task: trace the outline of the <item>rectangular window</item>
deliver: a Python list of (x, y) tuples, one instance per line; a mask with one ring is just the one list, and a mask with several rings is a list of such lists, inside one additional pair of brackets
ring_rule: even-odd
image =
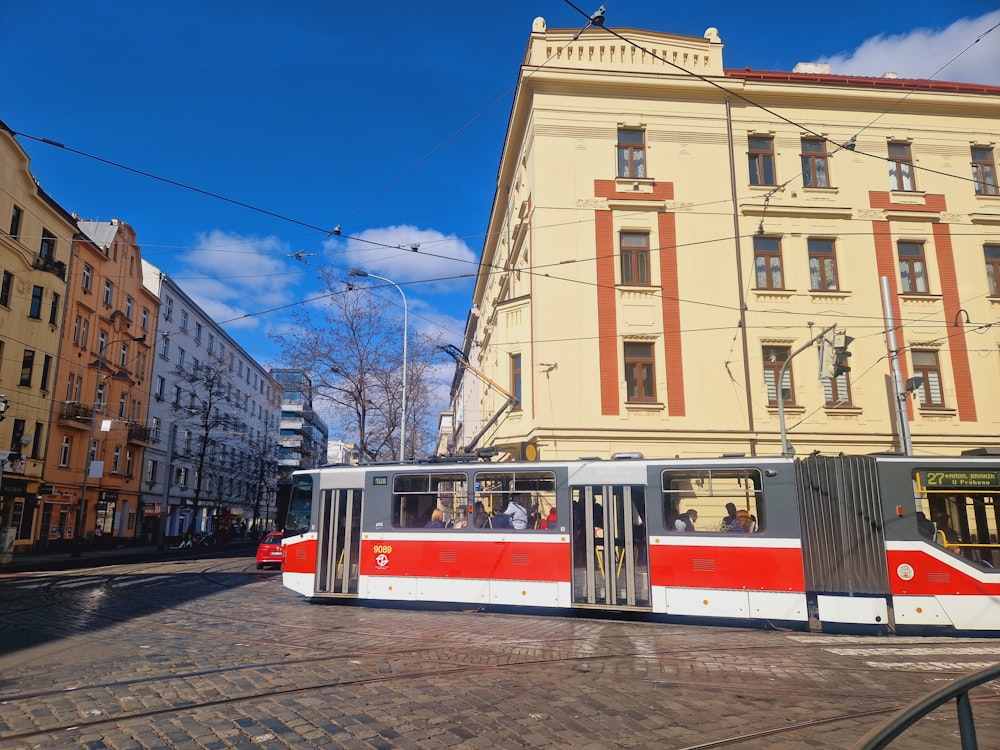
[(816, 238), (808, 238), (807, 243), (811, 289), (817, 291), (833, 291), (838, 290), (837, 269), (834, 241), (830, 239)]
[[(778, 406), (778, 382), (781, 369), (790, 354), (790, 346), (764, 346), (762, 350), (763, 356), (764, 377), (769, 406)], [(787, 405), (795, 403), (791, 367), (785, 369), (785, 373), (780, 388), (782, 401)]]
[(40, 422), (35, 422), (35, 429), (31, 446), (30, 457), (33, 459), (39, 459), (41, 455), (43, 443), (43, 424)]
[(164, 316), (167, 321), (172, 320), (173, 306), (173, 299), (167, 295), (164, 302)]
[(53, 292), (51, 296), (49, 322), (52, 325), (58, 325), (58, 317), (60, 297), (59, 293)]
[[(472, 526), (486, 528), (502, 528), (493, 514), (508, 515), (512, 529), (538, 528), (541, 519), (547, 518), (555, 505), (556, 495), (556, 482), (554, 474), (549, 471), (484, 471), (475, 473), (473, 485), (474, 489), (475, 513), (485, 512), (485, 516), (474, 516)], [(463, 484), (461, 494), (465, 492)], [(478, 509), (480, 503), (483, 510)]]
[(82, 276), (81, 285), (84, 292), (89, 293), (91, 288), (93, 271), (92, 267), (88, 264), (84, 264), (82, 272)]
[(180, 319), (180, 328), (182, 332), (187, 332), (188, 328), (188, 312), (182, 309)]
[(145, 480), (150, 483), (154, 483), (157, 481), (158, 469), (158, 461), (149, 458), (146, 465)]
[(73, 329), (72, 340), (74, 345), (78, 345), (80, 340), (80, 336), (81, 326), (82, 320), (80, 316), (76, 316), (74, 323)]
[(118, 414), (118, 419), (122, 420), (126, 419), (128, 412), (128, 393), (122, 393), (120, 397), (119, 407)]
[(23, 355), (21, 371), (19, 381), (20, 386), (30, 387), (33, 373), (33, 367), (35, 352), (32, 350), (25, 350)]
[(646, 177), (645, 158), (645, 131), (641, 129), (631, 129), (619, 128), (617, 149), (618, 159), (618, 178), (633, 178), (640, 179)]
[(134, 458), (132, 450), (126, 450), (125, 455), (124, 475), (128, 478), (131, 478), (132, 474), (133, 464)]
[(780, 241), (778, 238), (761, 237), (755, 236), (753, 240), (756, 283), (756, 289), (784, 289), (783, 280)]
[(851, 405), (851, 398), (849, 377), (847, 373), (834, 378), (821, 378), (821, 382), (824, 390), (825, 404), (828, 408), (842, 407)]
[(94, 408), (95, 410), (103, 413), (105, 407), (106, 395), (106, 383), (101, 379), (98, 383), (95, 393), (95, 401)]
[(825, 188), (830, 187), (826, 141), (822, 139), (808, 138), (802, 138), (801, 143), (802, 152), (801, 158), (803, 186)]
[(990, 297), (1000, 297), (1000, 245), (984, 245), (984, 251), (989, 290)]
[(186, 351), (182, 348), (178, 346), (177, 364), (178, 368), (183, 368), (185, 364), (186, 355)]
[(901, 280), (901, 288), (904, 293), (917, 294), (928, 294), (928, 288), (923, 243), (901, 241), (897, 242)]
[(13, 280), (13, 274), (7, 271), (4, 271), (2, 277), (2, 282), (0, 282), (0, 304), (6, 307), (10, 307), (11, 292)]
[(517, 403), (513, 407), (520, 410), (522, 402), (522, 358), (520, 353), (510, 354), (510, 391), (517, 400)]
[(164, 396), (165, 386), (165, 377), (157, 375), (156, 378), (156, 384), (154, 393), (154, 397), (159, 400), (162, 400)]
[(149, 436), (151, 441), (155, 442), (159, 440), (160, 422), (160, 417), (152, 417), (151, 419)]
[(107, 332), (103, 330), (99, 330), (98, 338), (97, 355), (104, 359), (107, 342)]
[(128, 362), (129, 356), (129, 349), (128, 344), (122, 343), (120, 346), (118, 362), (118, 367), (125, 368)]
[(29, 312), (29, 317), (33, 319), (40, 319), (44, 291), (43, 287), (35, 285), (33, 286)]
[(939, 407), (944, 406), (941, 383), (941, 376), (937, 350), (912, 350), (912, 356), (914, 376), (924, 378), (919, 390), (922, 407)]
[(41, 375), (40, 390), (46, 392), (50, 389), (48, 384), (52, 365), (52, 357), (46, 354), (43, 358), (43, 365)]
[(172, 404), (175, 406), (179, 406), (181, 402), (181, 397), (182, 389), (178, 384), (173, 387), (173, 395)]
[(972, 168), (976, 195), (990, 195), (995, 196), (1000, 194), (994, 158), (993, 149), (988, 147), (981, 147), (973, 146), (972, 151)]
[(748, 143), (748, 155), (749, 177), (751, 185), (776, 185), (775, 162), (773, 143), (773, 138), (769, 136), (750, 136)]
[(148, 308), (143, 308), (141, 316), (141, 320), (140, 325), (143, 330), (148, 330), (149, 320), (149, 312)]
[(72, 437), (68, 435), (64, 435), (62, 439), (60, 448), (59, 467), (65, 467), (69, 465), (72, 441)]
[[(667, 531), (683, 530), (690, 532), (755, 533), (763, 530), (759, 520), (765, 519), (762, 476), (758, 469), (729, 468), (665, 471), (662, 475), (663, 520), (667, 523)], [(693, 529), (686, 524), (674, 525), (675, 520), (684, 517), (689, 510), (695, 510), (697, 514)]]
[(86, 350), (88, 344), (89, 324), (89, 320), (84, 319), (82, 324), (80, 340), (80, 346)]
[(127, 320), (131, 322), (133, 318), (134, 310), (134, 300), (131, 296), (127, 296), (125, 304), (125, 316)]
[(168, 336), (164, 336), (161, 341), (160, 356), (164, 358), (168, 358), (169, 356), (170, 341)]
[(627, 388), (627, 402), (656, 402), (654, 347), (652, 343), (624, 342), (624, 355), (625, 377)]
[(40, 242), (39, 253), (40, 257), (47, 260), (53, 260), (55, 255), (56, 237), (46, 229), (43, 228)]
[(12, 210), (9, 235), (15, 239), (20, 239), (20, 232), (23, 215), (23, 210), (14, 204)]
[(915, 190), (914, 184), (911, 148), (910, 144), (905, 142), (890, 142), (888, 146), (889, 176), (890, 190), (897, 191), (911, 191)]
[(104, 286), (103, 301), (106, 306), (111, 306), (113, 301), (113, 282), (109, 279), (105, 279)]
[(121, 451), (121, 446), (115, 446), (113, 452), (112, 469), (112, 473), (116, 474), (120, 473)]
[(203, 327), (201, 323), (195, 323), (195, 335), (194, 339), (197, 344), (201, 344), (202, 337)]
[(621, 281), (622, 285), (650, 285), (649, 257), (649, 237), (648, 233), (622, 231), (620, 235), (620, 259)]

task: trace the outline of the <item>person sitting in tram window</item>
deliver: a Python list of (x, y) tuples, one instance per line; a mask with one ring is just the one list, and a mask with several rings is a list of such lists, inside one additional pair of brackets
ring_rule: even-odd
[(483, 502), (477, 501), (474, 506), (473, 526), (476, 528), (488, 528), (490, 525), (490, 516), (486, 511)]
[(722, 520), (721, 531), (726, 532), (738, 532), (743, 531), (739, 524), (737, 514), (737, 510), (736, 505), (732, 502), (730, 502), (725, 505), (727, 512), (727, 516)]
[(935, 539), (936, 529), (934, 523), (927, 519), (926, 515), (922, 511), (918, 511), (916, 514), (918, 533), (923, 537), (932, 541)]
[(522, 493), (517, 493), (512, 495), (503, 514), (510, 517), (512, 528), (522, 530), (528, 528), (528, 513)]
[(695, 523), (698, 517), (698, 512), (694, 509), (689, 509), (684, 513), (679, 515), (674, 524), (674, 532), (695, 532)]
[(544, 530), (557, 530), (557, 514), (556, 507), (554, 506), (550, 509), (546, 518), (541, 521), (540, 528)]
[(430, 520), (426, 523), (425, 528), (445, 528), (446, 525), (443, 519), (443, 511), (439, 508), (435, 508), (432, 512)]
[(935, 516), (935, 520), (937, 531), (943, 535), (947, 545), (956, 545), (961, 543), (961, 537), (958, 531), (957, 531), (950, 526), (948, 515), (945, 513), (940, 513)]

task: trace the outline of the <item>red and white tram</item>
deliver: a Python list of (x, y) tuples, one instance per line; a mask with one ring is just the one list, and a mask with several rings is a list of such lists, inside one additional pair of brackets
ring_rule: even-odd
[[(427, 602), (644, 612), (687, 621), (787, 627), (835, 632), (1000, 632), (1000, 546), (996, 535), (1000, 521), (1000, 461), (990, 456), (928, 458), (876, 455), (792, 458), (628, 459), (525, 463), (493, 463), (452, 460), (386, 465), (328, 467), (295, 473), (284, 542), (283, 585), (312, 600), (347, 598), (372, 601)], [(515, 501), (526, 507), (527, 529), (509, 528), (500, 516)], [(698, 511), (693, 525), (682, 522), (688, 510)]]

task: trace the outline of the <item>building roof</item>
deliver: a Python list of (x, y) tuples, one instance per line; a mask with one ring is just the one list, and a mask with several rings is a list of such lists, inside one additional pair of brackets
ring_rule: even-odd
[(1000, 86), (972, 83), (953, 82), (924, 79), (907, 79), (888, 76), (873, 77), (819, 73), (770, 71), (757, 71), (750, 68), (742, 69), (725, 69), (725, 75), (729, 78), (739, 78), (750, 80), (798, 83), (812, 83), (860, 87), (948, 92), (975, 94), (1000, 95)]

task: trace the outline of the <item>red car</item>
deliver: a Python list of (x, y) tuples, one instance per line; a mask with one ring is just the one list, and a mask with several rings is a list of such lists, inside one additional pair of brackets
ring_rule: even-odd
[(279, 531), (268, 533), (257, 548), (256, 565), (257, 569), (262, 569), (268, 565), (275, 565), (280, 569), (283, 558), (282, 540), (283, 534)]

